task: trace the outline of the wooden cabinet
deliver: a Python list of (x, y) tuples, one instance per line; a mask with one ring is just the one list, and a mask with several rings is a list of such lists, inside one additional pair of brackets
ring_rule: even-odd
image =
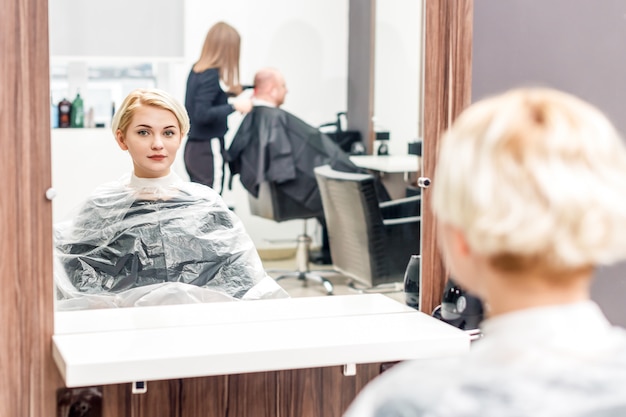
[[(133, 394), (131, 384), (120, 384), (86, 388), (60, 389), (59, 394), (74, 397), (69, 401), (65, 400), (60, 409), (60, 416), (69, 416), (71, 407), (78, 408), (83, 400), (83, 407), (90, 407), (87, 402), (96, 403), (101, 406), (101, 414), (93, 413), (103, 417), (289, 417), (340, 417), (345, 411), (361, 389), (384, 369), (388, 368), (390, 364), (375, 363), (356, 365), (356, 375), (344, 375), (343, 367), (339, 366), (204, 377), (153, 381), (147, 382), (147, 391), (142, 394)], [(94, 400), (94, 392), (98, 398)]]

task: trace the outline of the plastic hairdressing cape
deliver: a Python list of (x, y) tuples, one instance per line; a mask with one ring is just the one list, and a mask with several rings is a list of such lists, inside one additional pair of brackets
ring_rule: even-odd
[(166, 177), (157, 179), (141, 179), (128, 174), (118, 181), (106, 184), (97, 188), (74, 219), (55, 225), (55, 280), (57, 287), (57, 309), (61, 310), (202, 302), (287, 297), (286, 293), (264, 270), (257, 252), (241, 221), (227, 207), (217, 192), (205, 186), (184, 181), (173, 173)]

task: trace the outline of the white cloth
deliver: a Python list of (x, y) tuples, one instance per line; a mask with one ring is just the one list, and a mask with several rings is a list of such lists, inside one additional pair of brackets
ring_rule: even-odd
[(565, 305), (530, 309), (499, 316), (485, 321), (481, 327), (484, 337), (475, 343), (469, 353), (461, 357), (436, 360), (416, 360), (397, 365), (374, 380), (364, 389), (346, 412), (345, 417), (504, 417), (508, 416), (559, 417), (595, 417), (626, 416), (626, 332), (610, 325), (596, 304), (590, 301)]
[(273, 103), (270, 102), (266, 100), (261, 99), (254, 97), (252, 97), (252, 104), (255, 106), (262, 106), (276, 108), (277, 106)]

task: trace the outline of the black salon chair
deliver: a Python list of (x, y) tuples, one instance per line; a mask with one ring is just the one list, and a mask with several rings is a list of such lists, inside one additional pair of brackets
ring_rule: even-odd
[(332, 295), (334, 289), (332, 284), (329, 280), (317, 273), (311, 271), (309, 267), (309, 253), (312, 240), (307, 231), (307, 219), (323, 217), (323, 212), (313, 212), (284, 193), (273, 182), (264, 182), (259, 185), (258, 198), (248, 193), (251, 214), (278, 222), (297, 219), (302, 219), (303, 223), (303, 232), (297, 237), (296, 256), (296, 260), (297, 270), (285, 272), (276, 278), (277, 281), (288, 278), (296, 278), (303, 281), (305, 285), (310, 281), (323, 285), (328, 295)]
[(334, 170), (327, 165), (315, 168), (315, 173), (322, 199), (325, 218), (327, 223), (331, 254), (335, 270), (365, 286), (366, 290), (385, 284), (402, 282), (407, 265), (412, 255), (420, 253), (420, 215), (421, 197), (417, 196), (380, 203), (377, 195), (374, 176), (369, 174), (347, 173)]

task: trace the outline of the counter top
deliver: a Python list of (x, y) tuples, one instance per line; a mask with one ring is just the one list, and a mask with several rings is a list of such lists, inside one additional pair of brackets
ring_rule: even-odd
[(419, 157), (415, 155), (356, 155), (350, 156), (350, 160), (357, 166), (368, 169), (385, 173), (408, 173), (417, 172), (419, 169)]
[(55, 318), (55, 334), (53, 338), (53, 356), (67, 387), (72, 387), (204, 376), (394, 361), (462, 354), (469, 349), (469, 338), (466, 333), (380, 294), (314, 297), (218, 303), (57, 312)]

